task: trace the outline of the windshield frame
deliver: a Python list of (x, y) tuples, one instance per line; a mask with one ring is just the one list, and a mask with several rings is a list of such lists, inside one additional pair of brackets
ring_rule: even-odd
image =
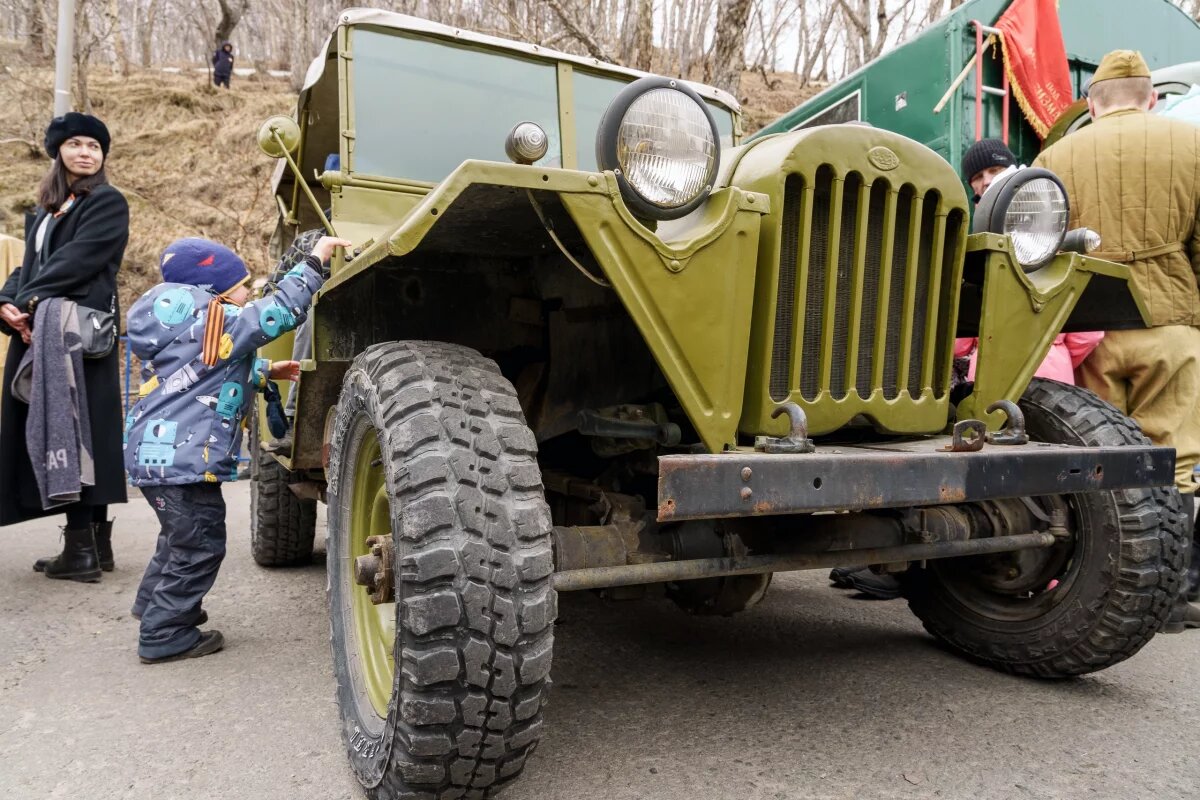
[[(358, 24), (340, 24), (336, 32), (338, 55), (336, 59), (339, 85), (339, 134), (338, 139), (339, 171), (354, 179), (365, 179), (397, 185), (430, 188), (441, 182), (361, 171), (356, 168), (354, 149), (357, 145), (355, 98), (354, 33), (360, 30), (418, 40), (428, 43), (530, 62), (538, 62), (555, 68), (557, 75), (557, 104), (561, 169), (579, 170), (579, 148), (592, 146), (591, 138), (580, 142), (576, 125), (574, 82), (577, 65), (580, 73), (627, 83), (647, 74), (593, 59), (585, 59), (536, 46), (457, 31), (449, 36), (434, 30), (417, 29), (412, 25), (394, 25), (365, 20)], [(724, 111), (729, 114), (729, 124), (719, 123), (721, 130), (730, 129), (733, 145), (740, 143), (742, 132), (740, 110), (715, 88), (689, 82), (701, 95), (712, 112)], [(423, 23), (425, 28), (445, 27), (399, 14), (375, 14)], [(310, 73), (311, 83), (319, 82), (321, 75)]]

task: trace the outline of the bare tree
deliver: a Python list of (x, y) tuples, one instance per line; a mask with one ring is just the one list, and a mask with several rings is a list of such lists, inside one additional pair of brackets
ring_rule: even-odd
[(24, 10), (27, 27), (26, 53), (35, 59), (40, 60), (49, 54), (47, 34), (48, 27), (44, 0), (26, 0)]
[(716, 86), (737, 95), (740, 87), (740, 79), (744, 64), (744, 53), (746, 26), (752, 0), (721, 0), (716, 25), (712, 83)]
[(223, 43), (230, 40), (236, 27), (250, 6), (250, 0), (217, 0), (221, 14), (220, 19), (213, 33), (213, 43), (216, 48), (220, 48)]
[(636, 68), (646, 71), (653, 69), (653, 59), (654, 55), (653, 42), (653, 5), (652, 0), (638, 0), (633, 40), (633, 50), (636, 55), (634, 61)]
[(589, 55), (599, 60), (611, 62), (616, 61), (598, 41), (578, 24), (579, 15), (577, 9), (573, 8), (568, 9), (564, 4), (566, 0), (542, 0), (553, 11), (558, 20), (570, 35), (578, 42), (585, 47)]

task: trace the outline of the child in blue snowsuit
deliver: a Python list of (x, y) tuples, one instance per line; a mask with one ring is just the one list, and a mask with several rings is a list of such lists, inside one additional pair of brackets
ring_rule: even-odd
[(220, 482), (235, 480), (244, 419), (253, 409), (251, 392), (264, 389), (268, 380), (296, 380), (300, 366), (295, 361), (271, 363), (255, 357), (258, 348), (297, 326), (305, 318), (313, 296), (323, 283), (321, 265), (344, 240), (325, 237), (314, 246), (312, 255), (289, 271), (274, 293), (247, 305), (249, 273), (244, 262), (231, 250), (207, 239), (179, 239), (164, 250), (160, 264), (164, 280), (137, 300), (128, 312), (129, 345), (143, 363), (141, 396), (125, 420), (125, 465), (130, 478), (153, 508), (161, 526), (156, 552), (146, 570), (131, 613), (141, 620), (138, 653), (145, 664), (216, 653), (224, 644), (219, 630), (201, 632), (197, 626), (208, 620), (200, 604), (213, 584), (225, 552), (225, 509)]

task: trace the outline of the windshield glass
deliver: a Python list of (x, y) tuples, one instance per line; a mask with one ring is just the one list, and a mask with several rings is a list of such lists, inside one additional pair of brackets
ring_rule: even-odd
[[(350, 166), (351, 172), (438, 183), (468, 158), (508, 162), (503, 143), (510, 129), (521, 121), (534, 121), (548, 133), (550, 149), (538, 165), (561, 166), (562, 160), (558, 108), (558, 73), (556, 65), (495, 51), (357, 27), (352, 31), (353, 63), (354, 146)], [(597, 170), (594, 144), (601, 116), (612, 99), (633, 77), (599, 75), (576, 68), (573, 73), (577, 169)], [(715, 119), (723, 149), (733, 145), (733, 113), (713, 101), (705, 101)]]
[(507, 134), (516, 123), (529, 120), (543, 127), (550, 139), (549, 152), (538, 164), (555, 167), (561, 163), (557, 102), (557, 71), (554, 65), (497, 53), (359, 28), (353, 31), (355, 144), (350, 166), (354, 172), (432, 182), (441, 181), (466, 158), (508, 162), (503, 146)]

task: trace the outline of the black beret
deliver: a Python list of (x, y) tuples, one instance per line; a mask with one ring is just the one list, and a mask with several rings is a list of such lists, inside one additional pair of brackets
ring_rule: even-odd
[(69, 112), (65, 115), (53, 118), (46, 130), (44, 145), (45, 150), (51, 158), (56, 158), (60, 147), (65, 141), (73, 136), (84, 136), (92, 138), (99, 142), (103, 155), (107, 157), (111, 141), (108, 129), (100, 119), (91, 115), (74, 112)]

